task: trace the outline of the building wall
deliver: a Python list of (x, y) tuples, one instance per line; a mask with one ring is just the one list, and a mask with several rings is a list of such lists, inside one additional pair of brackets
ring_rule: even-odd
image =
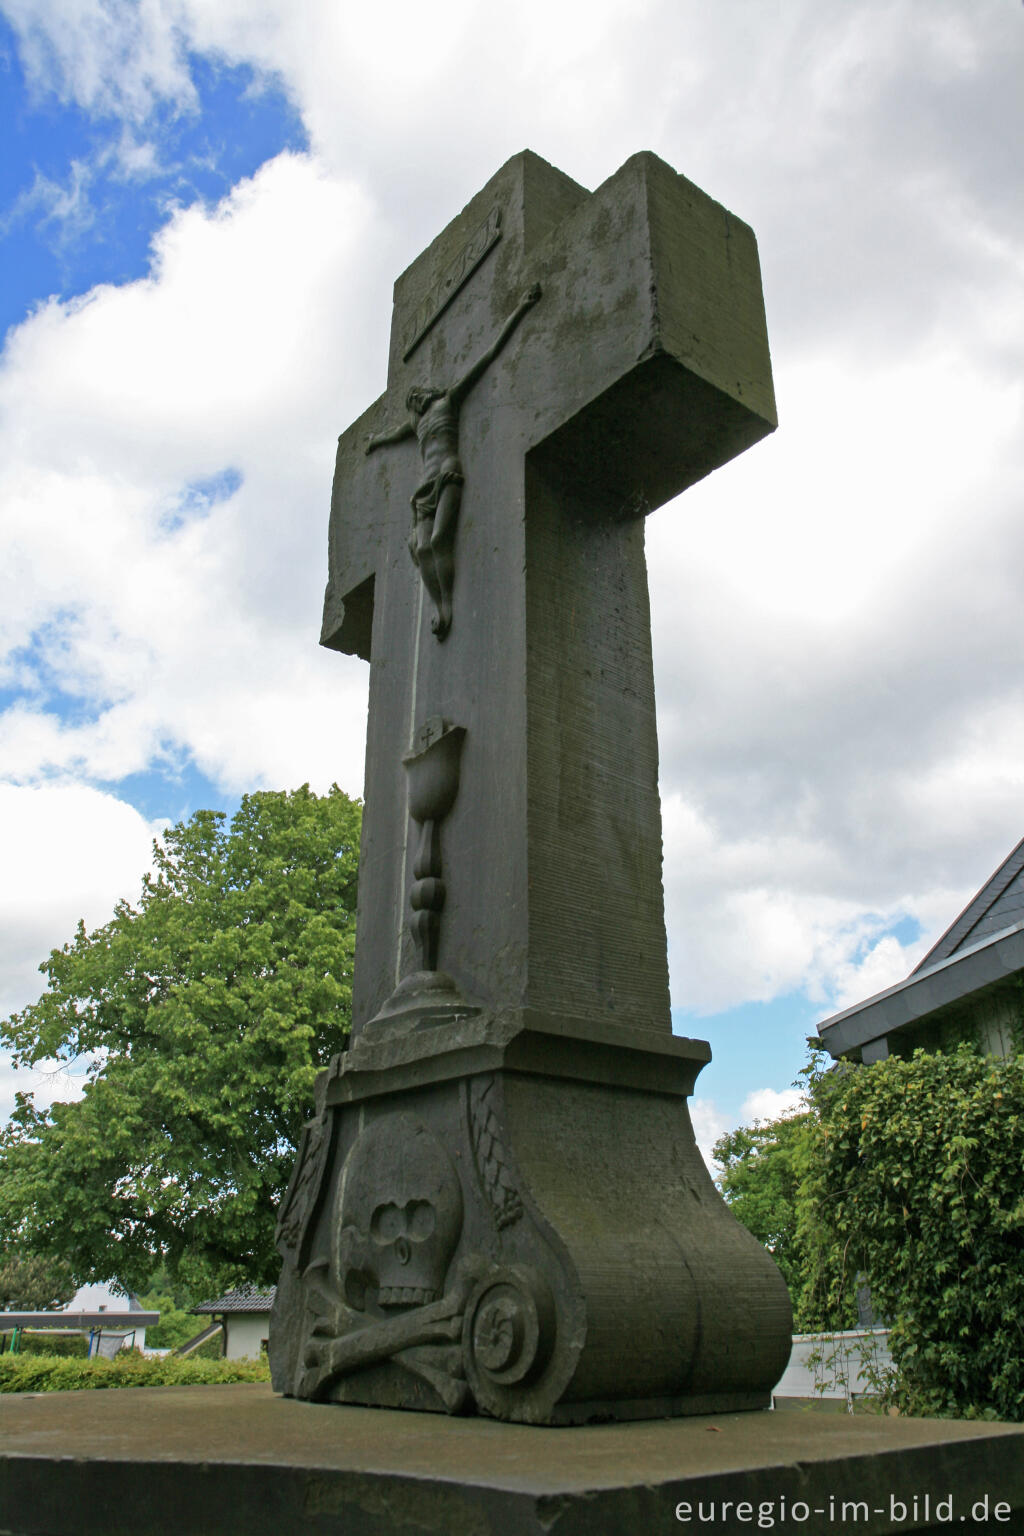
[(225, 1317), (226, 1337), (225, 1356), (230, 1359), (240, 1359), (245, 1358), (258, 1359), (264, 1350), (269, 1333), (270, 1313), (226, 1313)]
[(848, 1402), (857, 1397), (872, 1394), (875, 1388), (865, 1367), (878, 1372), (891, 1365), (887, 1329), (874, 1327), (826, 1334), (794, 1335), (792, 1352), (789, 1363), (773, 1393), (773, 1398), (824, 1399), (844, 1399)]
[(122, 1313), (129, 1309), (130, 1297), (128, 1292), (116, 1289), (112, 1282), (90, 1284), (80, 1287), (70, 1301), (60, 1310), (76, 1312), (89, 1312), (106, 1311)]
[(943, 1010), (938, 1017), (924, 1017), (914, 1028), (895, 1031), (889, 1037), (889, 1048), (895, 1054), (909, 1057), (915, 1049), (953, 1051), (961, 1041), (973, 1041), (984, 1054), (1005, 1058), (1015, 1054), (1024, 1044), (1024, 992), (1017, 977), (1010, 982), (957, 1007)]

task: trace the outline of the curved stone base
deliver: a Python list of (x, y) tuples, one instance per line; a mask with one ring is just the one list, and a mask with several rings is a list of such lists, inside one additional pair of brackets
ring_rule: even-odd
[(695, 1145), (685, 1100), (710, 1050), (701, 1042), (520, 1015), (483, 1016), (388, 1040), (361, 1040), (320, 1079), (317, 1117), (307, 1133), (278, 1225), (283, 1267), (271, 1328), (271, 1366), (277, 1391), (316, 1400), (482, 1414), (522, 1423), (570, 1423), (765, 1407), (790, 1354), (791, 1316), (787, 1291), (769, 1255), (734, 1219), (715, 1188)]

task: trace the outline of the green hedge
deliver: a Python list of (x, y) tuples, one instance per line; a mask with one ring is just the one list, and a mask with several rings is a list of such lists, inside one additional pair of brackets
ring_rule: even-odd
[(910, 1061), (894, 1057), (871, 1066), (825, 1074), (813, 1090), (818, 1109), (811, 1177), (805, 1186), (821, 1276), (830, 1284), (834, 1305), (851, 1294), (859, 1271), (868, 1276), (875, 1311), (891, 1321), (890, 1345), (896, 1370), (886, 1398), (906, 1412), (936, 1416), (1024, 1419), (1024, 1055), (996, 1061), (963, 1046), (951, 1054), (917, 1052)]
[[(83, 1358), (87, 1357), (89, 1340), (87, 1333), (56, 1335), (49, 1330), (20, 1330), (17, 1339), (17, 1352), (23, 1354)], [(0, 1353), (10, 1349), (14, 1337), (13, 1332), (7, 1330), (0, 1345)]]
[(208, 1360), (168, 1357), (146, 1357), (126, 1351), (111, 1360), (100, 1358), (80, 1360), (38, 1355), (6, 1354), (0, 1357), (0, 1392), (34, 1392), (127, 1387), (151, 1387), (171, 1385), (196, 1385), (264, 1381), (269, 1380), (268, 1360)]

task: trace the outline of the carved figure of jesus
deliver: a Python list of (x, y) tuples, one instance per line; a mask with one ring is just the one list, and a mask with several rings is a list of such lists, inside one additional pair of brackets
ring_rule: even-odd
[(410, 553), (436, 609), (430, 628), (440, 642), (451, 628), (454, 573), (454, 542), (464, 480), (458, 441), (459, 413), (465, 397), (504, 348), (525, 314), (542, 297), (539, 283), (529, 288), (493, 343), (454, 385), (445, 390), (429, 386), (412, 386), (405, 399), (411, 417), (395, 429), (368, 437), (366, 454), (414, 435), (419, 439), (424, 475), (411, 499), (413, 524), (409, 542)]

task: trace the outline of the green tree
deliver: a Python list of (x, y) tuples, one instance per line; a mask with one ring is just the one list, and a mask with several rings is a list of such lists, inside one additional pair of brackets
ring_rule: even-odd
[(798, 1227), (803, 1170), (802, 1155), (808, 1139), (810, 1113), (761, 1121), (737, 1129), (718, 1139), (712, 1153), (722, 1169), (718, 1184), (734, 1215), (772, 1254), (786, 1282), (795, 1308), (806, 1281), (806, 1256)]
[(84, 1096), (42, 1111), (24, 1094), (0, 1140), (0, 1221), (37, 1252), (65, 1257), (80, 1277), (111, 1278), (138, 1291), (161, 1261), (194, 1292), (238, 1282), (271, 1280), (277, 1271), (272, 1239), (276, 1206), (286, 1186), (302, 1121), (310, 1111), (315, 1074), (343, 1044), (349, 1022), (360, 808), (335, 787), (322, 798), (303, 788), (295, 792), (248, 794), (227, 830), (221, 813), (202, 811), (169, 830), (155, 846), (155, 873), (144, 877), (139, 904), (119, 903), (109, 924), (89, 934), (80, 923), (76, 937), (41, 965), (49, 986), (40, 1000), (0, 1025), (0, 1037), (19, 1064), (48, 1059), (88, 1063)]
[(761, 1121), (729, 1132), (717, 1141), (712, 1152), (722, 1170), (717, 1182), (734, 1215), (772, 1254), (789, 1289), (794, 1315), (794, 1327), (799, 1331), (834, 1330), (853, 1326), (856, 1319), (855, 1287), (834, 1287), (829, 1270), (832, 1256), (820, 1205), (820, 1115), (817, 1086), (829, 1075), (830, 1059), (814, 1039), (809, 1039), (809, 1058), (795, 1085), (805, 1092), (803, 1112)]
[(57, 1258), (30, 1253), (15, 1247), (0, 1253), (0, 1310), (40, 1311), (61, 1308), (73, 1298), (77, 1287), (70, 1265), (65, 1261)]
[(934, 1415), (1024, 1419), (1024, 1122), (1024, 1055), (996, 1061), (965, 1045), (950, 1053), (916, 1051), (910, 1060), (894, 1056), (873, 1065), (824, 1075), (813, 1091), (818, 1111), (804, 1196), (820, 1274), (828, 1276), (834, 1305), (851, 1295), (859, 1270), (868, 1275), (875, 1309), (891, 1320), (889, 1342), (897, 1372), (887, 1396), (905, 1411)]
[(159, 1349), (175, 1349), (193, 1338), (210, 1323), (211, 1318), (204, 1314), (199, 1315), (188, 1312), (176, 1306), (172, 1294), (156, 1291), (138, 1297), (143, 1310), (159, 1312), (160, 1318), (158, 1325), (146, 1329), (146, 1348)]

